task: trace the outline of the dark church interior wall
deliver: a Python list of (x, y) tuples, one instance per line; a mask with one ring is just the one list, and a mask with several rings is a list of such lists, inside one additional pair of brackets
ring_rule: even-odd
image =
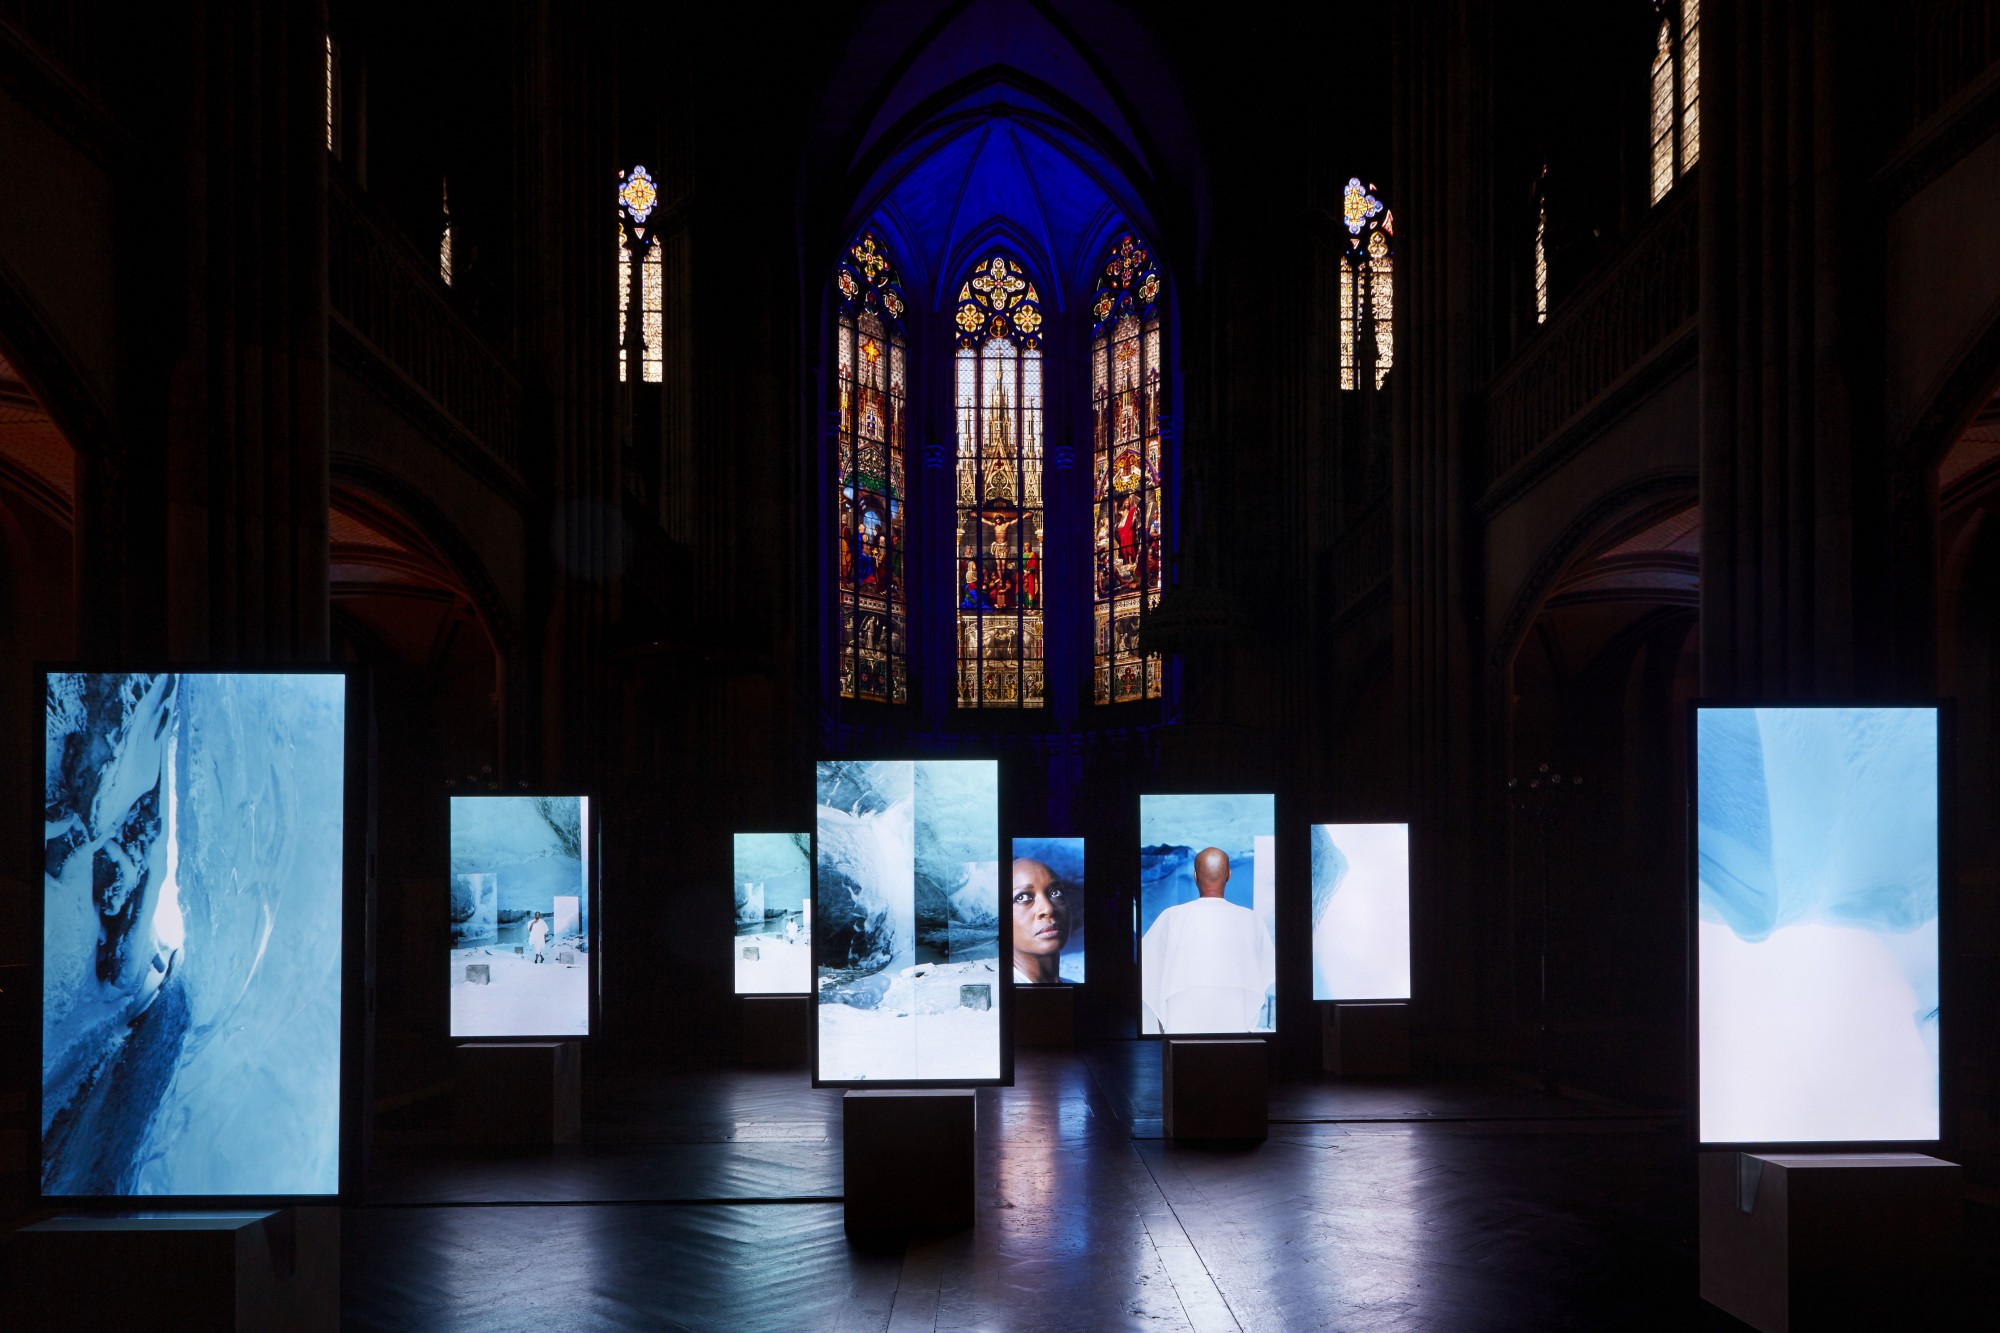
[[(1667, 1107), (1685, 1098), (1681, 707), (1696, 694), (1959, 698), (1953, 1095), (1961, 1152), (1990, 1178), (2000, 1167), (2000, 848), (1993, 831), (2000, 582), (1992, 396), (1999, 385), (2000, 32), (1984, 5), (1913, 0), (1873, 25), (1773, 0), (1704, 17), (1702, 159), (1658, 205), (1647, 200), (1646, 75), (1656, 23), (1644, 4), (1250, 6), (1224, 24), (1085, 0), (1001, 5), (1056, 55), (986, 57), (962, 4), (699, 8), (285, 3), (106, 19), (101, 6), (0, 1), (0, 536), (0, 758), (8, 796), (34, 786), (31, 663), (76, 655), (367, 662), (378, 677), (377, 1089), (385, 1127), (422, 1134), (449, 1106), (440, 1089), (445, 794), (489, 784), (583, 784), (605, 800), (605, 1067), (636, 1068), (733, 1059), (738, 1020), (723, 961), (730, 830), (804, 826), (813, 758), (903, 751), (1001, 756), (1004, 828), (1092, 837), (1091, 938), (1124, 938), (1141, 790), (1276, 789), (1280, 821), (1410, 818), (1416, 825), (1417, 1052), (1428, 1065), (1537, 1062), (1540, 848), (1504, 783), (1546, 761), (1588, 779), (1551, 834), (1551, 994), (1559, 1075), (1581, 1091)], [(898, 134), (873, 123), (898, 86), (943, 60), (969, 71), (938, 98), (1025, 78), (1097, 134), (1111, 105), (1143, 150), (1124, 158), (1173, 290), (1174, 577), (1223, 627), (1185, 640), (1165, 701), (1105, 717), (967, 715), (930, 694), (907, 710), (842, 704), (830, 687), (821, 488), (831, 262), (870, 209), (861, 182)], [(1395, 366), (1381, 393), (1341, 391), (1335, 365), (1340, 193), (1350, 175), (1376, 186), (1397, 217)], [(664, 383), (618, 384), (610, 287), (613, 172), (642, 161), (661, 185)], [(1095, 1035), (1126, 1035), (1137, 981), (1122, 951), (1098, 949), (1083, 1016)], [(1315, 1061), (1303, 933), (1280, 943), (1286, 1067)], [(0, 920), (33, 921), (26, 800), (0, 826)], [(0, 930), (6, 1032), (33, 1037), (35, 939)], [(32, 1159), (33, 1074), (7, 1061), (0, 1118), (22, 1170)], [(339, 152), (324, 151), (323, 32), (339, 43)], [(1550, 313), (1534, 321), (1532, 243), (1537, 198), (1547, 206)], [(448, 187), (454, 282), (436, 273)], [(1288, 884), (1305, 873), (1296, 838), (1279, 850)], [(1088, 442), (1081, 410), (1049, 429)]]

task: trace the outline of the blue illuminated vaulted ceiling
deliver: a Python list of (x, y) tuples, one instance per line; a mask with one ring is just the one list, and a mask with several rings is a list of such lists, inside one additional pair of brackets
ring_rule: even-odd
[[(843, 106), (839, 90), (830, 99), (829, 111), (845, 110), (867, 124), (851, 144), (849, 183), (860, 183), (845, 221), (850, 230), (872, 223), (884, 229), (901, 268), (907, 294), (932, 309), (948, 309), (968, 268), (996, 246), (1016, 253), (1043, 283), (1045, 300), (1059, 311), (1072, 291), (1087, 290), (1098, 256), (1121, 226), (1154, 231), (1141, 185), (1149, 179), (1146, 152), (1113, 91), (1052, 6), (1025, 0), (977, 0), (960, 5), (880, 68), (899, 71), (891, 83)], [(850, 59), (858, 63), (871, 42), (892, 43), (895, 33), (888, 27), (862, 37)], [(908, 17), (908, 7), (888, 6), (876, 13)]]

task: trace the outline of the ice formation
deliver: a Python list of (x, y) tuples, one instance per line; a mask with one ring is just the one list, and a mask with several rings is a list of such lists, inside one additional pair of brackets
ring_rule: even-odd
[(735, 834), (733, 868), (736, 927), (732, 942), (735, 987), (738, 994), (805, 994), (811, 990), (810, 933), (810, 835), (791, 833)]
[(1410, 998), (1408, 830), (1404, 824), (1313, 825), (1311, 838), (1314, 993), (1315, 1000), (1393, 1000)]
[(338, 675), (189, 673), (177, 675), (52, 675), (46, 682), (43, 1189), (50, 1195), (258, 1195), (334, 1193), (338, 1189), (339, 1157), (344, 680)]
[(1937, 724), (1931, 709), (1703, 709), (1698, 720), (1698, 923), (1702, 1138), (1714, 1142), (1934, 1139), (1938, 1132), (1937, 1041), (1938, 1003)]

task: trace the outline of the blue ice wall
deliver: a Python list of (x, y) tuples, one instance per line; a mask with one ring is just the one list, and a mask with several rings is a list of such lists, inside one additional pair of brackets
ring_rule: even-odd
[(799, 912), (810, 893), (810, 834), (740, 833), (733, 836), (733, 878), (738, 885), (749, 880), (765, 884), (764, 909), (766, 917)]
[(503, 925), (515, 923), (535, 911), (551, 916), (556, 895), (576, 895), (584, 900), (579, 909), (588, 912), (583, 859), (585, 828), (582, 800), (576, 797), (494, 795), (451, 797), (451, 870), (453, 877), (477, 873), (494, 873), (498, 883), (498, 912)]
[(1229, 854), (1232, 876), (1223, 894), (1226, 901), (1254, 909), (1254, 837), (1273, 835), (1275, 824), (1275, 796), (1268, 794), (1228, 794), (1224, 795), (1149, 795), (1141, 797), (1140, 902), (1139, 932), (1142, 937), (1162, 910), (1197, 898), (1192, 865), (1196, 853), (1212, 845)]
[(1697, 718), (1699, 911), (1705, 919), (1721, 921), (1745, 941), (1758, 942), (1789, 923), (1815, 921), (1902, 934), (1935, 918), (1938, 906), (1937, 713), (1923, 708), (1710, 708)]

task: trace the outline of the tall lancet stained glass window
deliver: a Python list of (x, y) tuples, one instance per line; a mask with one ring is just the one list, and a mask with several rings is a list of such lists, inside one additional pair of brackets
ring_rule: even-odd
[(1140, 651), (1142, 625), (1159, 600), (1163, 579), (1162, 393), (1161, 276), (1147, 245), (1128, 233), (1117, 240), (1099, 270), (1093, 299), (1091, 359), (1093, 428), (1094, 638), (1093, 661), (1094, 701), (1100, 704), (1155, 698), (1161, 694), (1161, 659)]
[(1015, 260), (997, 254), (981, 262), (961, 286), (955, 316), (958, 337), (955, 390), (957, 427), (956, 508), (957, 703), (963, 707), (1043, 707), (1046, 701), (1043, 623), (1043, 479), (1041, 305), (1038, 291)]
[(663, 273), (661, 253), (646, 222), (660, 202), (656, 186), (643, 164), (618, 173), (617, 323), (618, 341), (616, 351), (619, 380), (629, 379), (633, 360), (637, 360), (643, 381), (657, 384), (663, 381)]
[(1393, 280), (1393, 215), (1379, 197), (1376, 186), (1351, 177), (1342, 196), (1342, 220), (1349, 234), (1348, 250), (1343, 254), (1340, 281), (1341, 310), (1339, 336), (1341, 389), (1352, 390), (1372, 378), (1372, 388), (1381, 389), (1393, 364), (1394, 285)]
[(841, 697), (901, 704), (907, 701), (907, 612), (905, 582), (905, 419), (907, 348), (903, 322), (906, 306), (898, 274), (881, 239), (865, 231), (843, 255), (836, 277), (838, 317), (836, 330), (838, 469), (837, 483), (839, 639), (837, 671)]

